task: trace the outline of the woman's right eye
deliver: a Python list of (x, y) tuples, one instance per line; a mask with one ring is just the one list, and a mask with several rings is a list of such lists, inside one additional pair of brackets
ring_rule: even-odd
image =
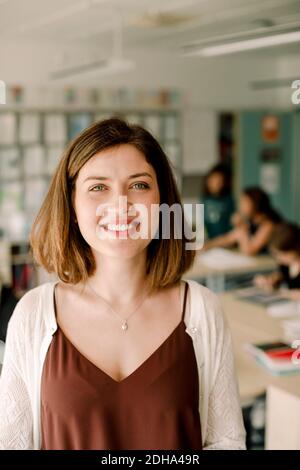
[(99, 184), (95, 186), (93, 186), (90, 190), (90, 191), (94, 191), (99, 192), (97, 191), (102, 191), (102, 189), (99, 190), (99, 188), (104, 188), (104, 185), (100, 184)]

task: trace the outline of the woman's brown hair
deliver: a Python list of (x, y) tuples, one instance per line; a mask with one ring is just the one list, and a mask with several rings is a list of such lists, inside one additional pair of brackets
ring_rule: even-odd
[(275, 208), (272, 207), (270, 199), (267, 193), (259, 187), (255, 186), (251, 187), (248, 187), (243, 190), (242, 194), (247, 196), (251, 201), (253, 205), (255, 213), (263, 214), (271, 221), (276, 224), (281, 222), (282, 218)]
[(139, 125), (132, 125), (121, 119), (113, 117), (93, 124), (72, 141), (66, 149), (51, 181), (49, 189), (36, 218), (31, 230), (30, 241), (34, 259), (48, 271), (56, 273), (62, 281), (75, 284), (84, 281), (95, 272), (95, 261), (90, 247), (81, 235), (76, 219), (73, 203), (76, 178), (81, 168), (91, 157), (105, 149), (122, 144), (130, 144), (136, 147), (145, 157), (147, 161), (155, 169), (160, 195), (160, 204), (167, 204), (169, 208), (174, 204), (180, 204), (182, 215), (181, 238), (174, 237), (174, 227), (171, 223), (170, 234), (170, 239), (165, 239), (160, 237), (152, 239), (147, 248), (147, 263), (146, 270), (151, 289), (174, 284), (179, 281), (184, 273), (192, 266), (195, 255), (195, 250), (186, 250), (185, 244), (194, 240), (186, 237), (188, 227), (183, 212), (179, 194), (173, 174), (170, 162), (158, 142), (149, 132)]
[(272, 238), (270, 244), (270, 248), (277, 251), (286, 252), (296, 252), (300, 254), (300, 229), (298, 225), (292, 223), (284, 222), (277, 225), (274, 229), (272, 234)]

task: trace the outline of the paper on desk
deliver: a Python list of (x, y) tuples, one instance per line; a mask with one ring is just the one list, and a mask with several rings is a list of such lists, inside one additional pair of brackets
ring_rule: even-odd
[(203, 253), (198, 256), (198, 262), (210, 268), (218, 270), (237, 268), (244, 267), (255, 266), (255, 261), (252, 257), (221, 248), (214, 248)]
[(298, 316), (281, 322), (281, 325), (283, 329), (283, 338), (287, 341), (292, 342), (300, 339), (300, 317)]
[(288, 317), (292, 317), (298, 314), (300, 319), (300, 304), (299, 302), (291, 301), (287, 301), (289, 300), (281, 302), (281, 303), (268, 306), (267, 311), (270, 316), (280, 318)]

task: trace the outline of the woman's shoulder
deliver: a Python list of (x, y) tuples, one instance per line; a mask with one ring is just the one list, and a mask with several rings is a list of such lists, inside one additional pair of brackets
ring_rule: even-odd
[(210, 289), (196, 281), (197, 280), (187, 279), (190, 288), (191, 294), (191, 312), (192, 320), (202, 322), (204, 319), (206, 323), (211, 324), (215, 323), (222, 324), (224, 317), (222, 305), (221, 301), (218, 295)]
[(199, 282), (193, 279), (186, 279), (189, 285), (191, 291), (191, 295), (195, 297), (200, 297), (205, 301), (214, 303), (219, 301), (219, 298), (217, 294), (210, 289)]
[(53, 291), (54, 284), (57, 283), (54, 281), (50, 281), (52, 282), (47, 282), (39, 285), (29, 290), (22, 296), (18, 302), (19, 306), (26, 310), (34, 308), (36, 308), (43, 299), (50, 294), (50, 291), (54, 292)]
[(222, 304), (219, 296), (213, 291), (194, 280), (188, 280), (191, 294), (191, 301), (190, 316), (188, 322), (188, 326), (194, 338), (199, 338), (199, 342), (197, 343), (200, 347), (200, 351), (204, 354), (203, 359), (205, 363), (204, 356), (212, 358), (218, 353), (223, 346), (226, 337), (226, 345), (228, 339), (230, 336), (230, 331), (223, 310)]
[(51, 297), (53, 294), (53, 290), (55, 282), (46, 282), (29, 290), (18, 300), (10, 320), (11, 328), (27, 327), (25, 325), (36, 325), (36, 322), (45, 318), (47, 312), (51, 306)]

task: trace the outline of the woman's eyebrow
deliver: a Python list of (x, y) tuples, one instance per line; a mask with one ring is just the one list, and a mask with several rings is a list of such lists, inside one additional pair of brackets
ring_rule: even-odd
[[(84, 181), (84, 182), (90, 180), (109, 180), (112, 179), (104, 176), (88, 176)], [(137, 173), (129, 176), (128, 179), (131, 179), (143, 176), (147, 176), (153, 179), (151, 175), (152, 174), (146, 173), (148, 172), (145, 172), (141, 173)]]
[(85, 178), (84, 182), (90, 180), (107, 180), (111, 179), (103, 176), (90, 176), (86, 178)]
[(147, 176), (151, 178), (153, 177), (148, 173), (146, 172), (143, 173), (137, 173), (129, 176), (128, 179), (132, 179), (137, 177), (146, 176)]

